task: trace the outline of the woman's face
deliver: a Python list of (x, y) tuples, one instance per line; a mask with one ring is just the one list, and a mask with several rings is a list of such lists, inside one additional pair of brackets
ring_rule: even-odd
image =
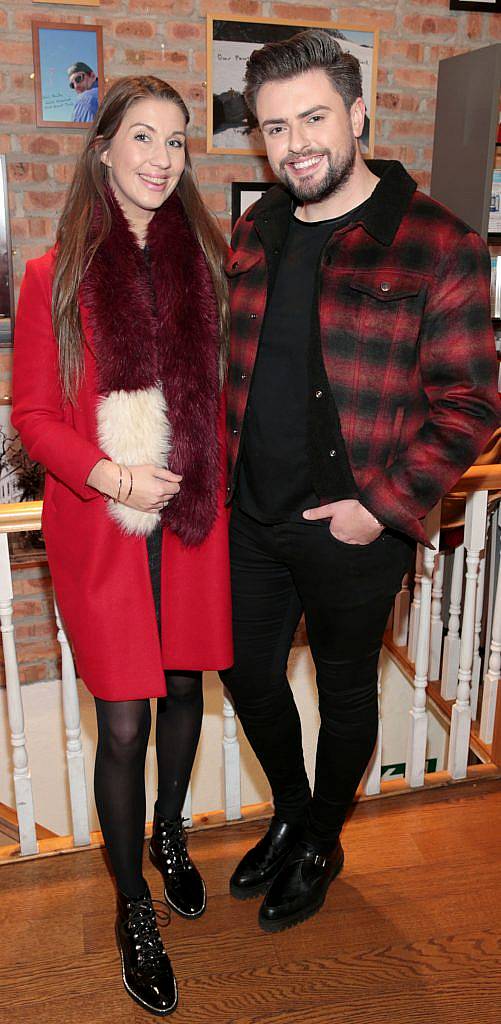
[(119, 203), (133, 230), (140, 239), (144, 236), (147, 225), (156, 211), (176, 188), (185, 167), (186, 128), (183, 113), (174, 102), (156, 98), (140, 99), (128, 109), (115, 135), (101, 157), (109, 172), (108, 180)]

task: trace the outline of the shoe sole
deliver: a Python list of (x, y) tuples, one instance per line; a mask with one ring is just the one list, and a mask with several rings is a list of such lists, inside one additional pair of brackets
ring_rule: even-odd
[(252, 888), (244, 889), (238, 887), (230, 882), (229, 889), (231, 896), (241, 901), (250, 900), (258, 896), (266, 893), (273, 880), (273, 878), (268, 881)]
[(115, 930), (116, 939), (121, 961), (122, 975), (122, 980), (125, 988), (128, 994), (136, 1003), (149, 1012), (154, 1015), (163, 1017), (171, 1014), (176, 1010), (178, 1003), (178, 990), (176, 980), (174, 976), (174, 980), (175, 999), (172, 1005), (168, 1008), (164, 1010), (160, 1010), (153, 1007), (145, 1001), (140, 998), (128, 985), (125, 976), (125, 969), (123, 953), (119, 939), (117, 930)]
[(150, 860), (153, 865), (159, 872), (161, 874), (164, 881), (164, 898), (169, 907), (174, 910), (177, 914), (185, 919), (194, 920), (199, 918), (205, 911), (207, 903), (207, 895), (205, 883), (202, 878), (204, 894), (204, 900), (202, 908), (195, 913), (187, 913), (178, 907), (168, 895), (165, 886), (165, 881), (163, 878), (163, 873), (157, 861), (154, 853), (149, 846), (149, 854)]
[(258, 914), (258, 922), (261, 929), (267, 932), (277, 932), (289, 929), (307, 920), (316, 914), (322, 907), (325, 901), (329, 887), (342, 870), (344, 862), (344, 854), (341, 863), (335, 867), (325, 892), (319, 901), (306, 909), (290, 914), (279, 920), (269, 920)]

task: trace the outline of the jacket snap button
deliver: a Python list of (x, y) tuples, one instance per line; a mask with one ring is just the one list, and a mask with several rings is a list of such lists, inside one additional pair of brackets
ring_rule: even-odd
[(256, 313), (250, 313), (250, 319), (256, 319), (257, 315)]
[(329, 456), (332, 457), (336, 456), (336, 451), (337, 450), (333, 449), (329, 452)]
[(233, 271), (234, 270), (238, 268), (239, 264), (239, 262), (237, 261), (235, 261), (232, 266)]
[(318, 389), (315, 393), (315, 397), (318, 399), (321, 398), (323, 393), (322, 390)]
[(238, 434), (238, 430), (239, 429), (235, 428), (234, 427), (232, 431), (233, 435), (237, 435)]
[(278, 248), (276, 248), (272, 250), (273, 255), (278, 256), (280, 253), (280, 249)]
[(380, 290), (385, 293), (389, 292), (391, 289), (391, 284), (386, 281), (382, 281), (380, 285)]
[(247, 374), (245, 373), (241, 373), (241, 380), (244, 381), (247, 379)]

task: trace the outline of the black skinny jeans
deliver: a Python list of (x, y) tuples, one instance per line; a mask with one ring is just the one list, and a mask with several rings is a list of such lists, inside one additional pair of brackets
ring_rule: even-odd
[[(377, 540), (366, 546), (344, 544), (331, 536), (328, 520), (309, 523), (304, 520), (265, 526), (235, 508), (230, 525), (235, 653), (234, 667), (222, 674), (245, 732), (271, 784), (276, 815), (285, 822), (304, 822), (306, 837), (323, 850), (334, 846), (375, 744), (378, 724), (377, 691), (377, 666), (385, 626), (404, 573), (408, 570), (414, 547), (409, 539), (387, 530)], [(304, 767), (300, 719), (286, 675), (287, 661), (294, 632), (303, 611), (317, 680), (320, 721), (313, 797)]]

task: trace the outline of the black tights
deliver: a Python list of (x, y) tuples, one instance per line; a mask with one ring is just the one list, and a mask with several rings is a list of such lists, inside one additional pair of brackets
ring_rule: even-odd
[[(151, 722), (150, 700), (108, 701), (96, 698), (98, 741), (95, 765), (94, 788), (97, 809), (106, 846), (119, 889), (132, 898), (143, 895), (146, 885), (142, 872), (142, 858), (146, 809), (144, 769)], [(181, 813), (200, 735), (203, 711), (202, 681), (200, 672), (172, 673), (166, 671), (167, 696), (157, 701), (156, 751), (158, 768), (158, 790), (157, 809), (162, 816), (172, 820)]]

